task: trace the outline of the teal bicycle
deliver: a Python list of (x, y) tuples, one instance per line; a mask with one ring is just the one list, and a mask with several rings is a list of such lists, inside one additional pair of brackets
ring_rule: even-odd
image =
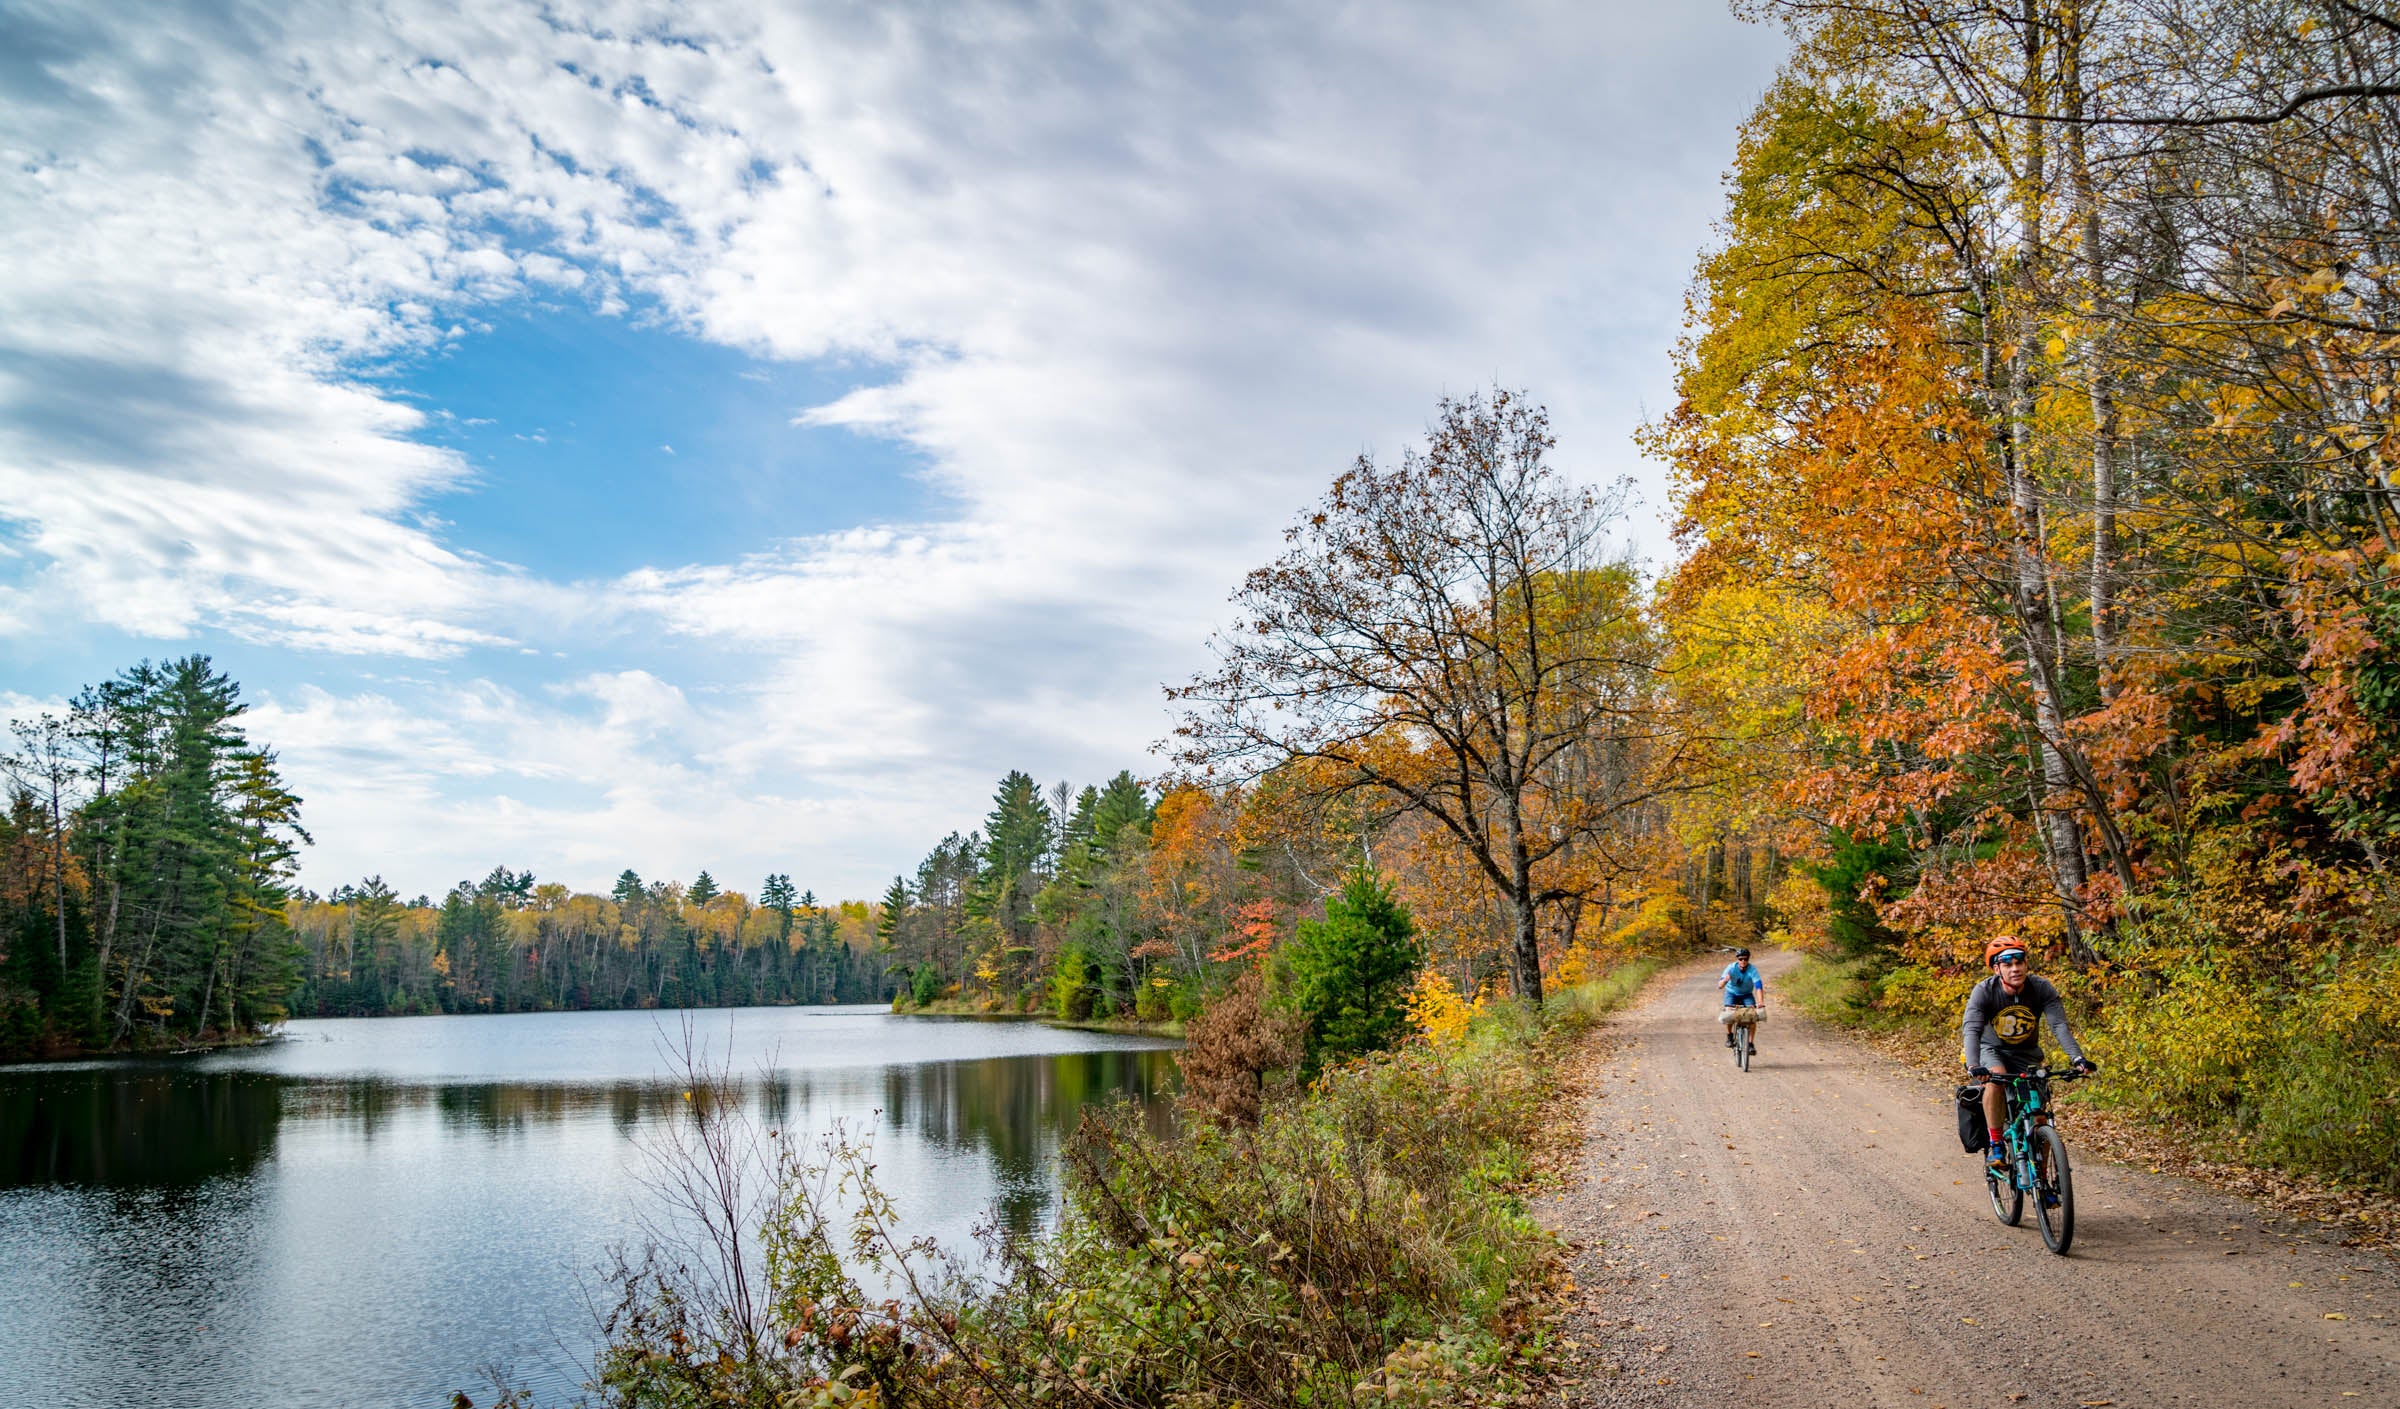
[(1987, 1190), (1995, 1216), (2006, 1226), (2018, 1226), (2027, 1200), (2032, 1200), (2045, 1244), (2053, 1254), (2066, 1255), (2074, 1235), (2074, 1200), (2071, 1167), (2067, 1149), (2052, 1122), (2051, 1084), (2081, 1079), (2086, 1073), (2071, 1071), (2054, 1074), (2043, 1066), (2025, 1073), (1982, 1079), (2003, 1082), (2009, 1117), (2002, 1136), (2006, 1170), (1986, 1169)]

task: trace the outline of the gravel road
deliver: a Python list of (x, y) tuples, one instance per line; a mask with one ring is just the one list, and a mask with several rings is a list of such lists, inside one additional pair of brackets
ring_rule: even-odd
[[(2400, 1270), (2383, 1254), (2343, 1248), (2312, 1229), (2185, 1181), (2086, 1157), (2075, 1160), (2078, 1225), (2069, 1257), (2047, 1253), (2029, 1207), (2021, 1227), (2002, 1227), (1990, 1213), (1976, 1161), (1958, 1148), (1951, 1089), (1773, 1001), (1774, 979), (1796, 962), (1789, 954), (1761, 953), (1772, 1001), (1752, 1070), (1738, 1071), (1713, 1019), (1716, 960), (1666, 974), (1596, 1037), (1579, 1178), (1543, 1208), (1545, 1221), (1575, 1244), (1576, 1309), (1564, 1327), (1580, 1382), (1567, 1402), (1592, 1405), (1906, 1406), (1910, 1409), (2008, 1409), (2012, 1406), (2400, 1406)], [(2078, 1156), (2071, 1089), (2059, 1128)]]

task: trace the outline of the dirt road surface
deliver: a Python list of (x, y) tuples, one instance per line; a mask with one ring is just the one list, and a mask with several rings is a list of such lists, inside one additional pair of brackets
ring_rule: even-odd
[[(1716, 961), (1664, 975), (1598, 1039), (1579, 1179), (1544, 1207), (1545, 1220), (1576, 1244), (1577, 1310), (1564, 1328), (1581, 1382), (1567, 1402), (1611, 1406), (1905, 1406), (1910, 1409), (2190, 1406), (2400, 1406), (2400, 1272), (2392, 1261), (2181, 1180), (2082, 1156), (2073, 1162), (2079, 1219), (2070, 1256), (2049, 1254), (2031, 1214), (2013, 1229), (1992, 1217), (1978, 1166), (1956, 1141), (1951, 1089), (1799, 1016), (1772, 996), (1791, 955), (1761, 954), (1771, 1005), (1751, 1071), (1738, 1071), (1713, 1019)], [(2077, 1156), (2071, 1093), (2059, 1126)]]

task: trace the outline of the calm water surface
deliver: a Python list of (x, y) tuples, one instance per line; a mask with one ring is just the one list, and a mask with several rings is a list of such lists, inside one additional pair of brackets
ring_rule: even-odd
[[(480, 1368), (500, 1365), (552, 1404), (571, 1400), (589, 1362), (609, 1250), (633, 1242), (647, 1196), (642, 1140), (683, 1111), (664, 1050), (679, 1038), (680, 1014), (585, 1013), (298, 1022), (273, 1046), (194, 1059), (0, 1069), (0, 1406), (446, 1406), (457, 1388), (486, 1401)], [(793, 1131), (871, 1133), (880, 1177), (910, 1229), (963, 1247), (984, 1216), (1019, 1230), (1039, 1225), (1055, 1206), (1057, 1145), (1084, 1105), (1127, 1094), (1163, 1118), (1174, 1062), (1164, 1042), (1007, 1023), (915, 1019), (864, 1008), (777, 1008), (694, 1013), (694, 1035), (741, 1078), (757, 1116)]]

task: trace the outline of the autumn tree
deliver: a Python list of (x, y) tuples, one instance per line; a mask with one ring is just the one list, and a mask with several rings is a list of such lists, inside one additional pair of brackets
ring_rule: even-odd
[(1605, 859), (1619, 817), (1656, 794), (1673, 746), (1658, 702), (1658, 645), (1644, 624), (1630, 571), (1606, 556), (1606, 531), (1621, 513), (1622, 490), (1598, 493), (1566, 483), (1546, 461), (1553, 444), (1545, 411), (1514, 391), (1443, 400), (1426, 440), (1389, 466), (1363, 455), (1287, 535), (1284, 555), (1249, 575), (1234, 596), (1240, 620), (1212, 641), (1217, 668), (1168, 693), (1186, 710), (1176, 737), (1185, 764), (1242, 779), (1305, 761), (1335, 790), (1364, 792), (1432, 819), (1461, 847), (1500, 899), (1508, 920), (1510, 970), (1518, 994), (1537, 1001), (1544, 992), (1539, 937), (1542, 909), (1583, 892), (1592, 873), (1564, 874), (1549, 864), (1576, 848)]

